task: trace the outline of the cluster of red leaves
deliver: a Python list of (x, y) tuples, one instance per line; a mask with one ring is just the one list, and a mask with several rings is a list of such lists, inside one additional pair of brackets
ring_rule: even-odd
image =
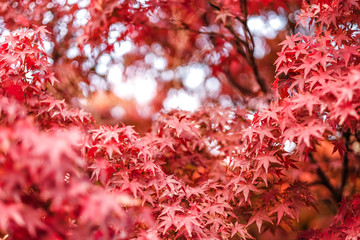
[[(360, 107), (359, 35), (357, 28), (360, 24), (358, 3), (353, 1), (333, 1), (327, 4), (305, 6), (299, 17), (299, 21), (314, 24), (313, 36), (298, 34), (287, 38), (282, 44), (283, 48), (276, 63), (278, 78), (273, 85), (277, 98), (270, 107), (254, 114), (241, 109), (203, 108), (193, 113), (174, 111), (160, 114), (149, 133), (141, 138), (130, 126), (97, 126), (88, 113), (71, 107), (63, 100), (59, 100), (46, 89), (56, 83), (49, 57), (44, 50), (44, 38), (47, 33), (44, 26), (12, 31), (1, 45), (0, 67), (1, 71), (0, 130), (0, 233), (11, 239), (210, 239), (252, 238), (256, 233), (254, 227), (260, 232), (265, 229), (289, 229), (299, 217), (299, 211), (305, 206), (315, 207), (315, 199), (307, 183), (294, 174), (298, 163), (310, 156), (319, 142), (329, 140), (347, 163), (331, 170), (336, 173), (352, 166), (337, 186), (330, 186), (326, 176), (321, 179), (336, 199), (345, 192), (344, 186), (356, 186), (360, 167), (357, 154), (349, 145), (349, 137), (358, 135)], [(359, 194), (348, 199), (344, 199), (331, 227), (323, 232), (311, 231), (304, 234), (304, 238), (320, 239), (356, 237), (359, 231)], [(116, 18), (115, 10), (135, 12), (134, 8), (118, 8), (116, 4), (102, 4), (103, 1), (93, 1), (95, 13), (104, 11)], [(295, 151), (285, 151), (284, 146), (287, 141), (296, 144)], [(317, 169), (303, 169), (312, 173)], [(349, 189), (348, 194), (357, 189)]]
[[(272, 224), (274, 218), (283, 219), (296, 216), (294, 205), (303, 204), (304, 188), (299, 185), (290, 186), (281, 192), (277, 185), (281, 180), (275, 175), (269, 180), (266, 173), (280, 173), (283, 168), (278, 159), (264, 152), (254, 162), (248, 148), (247, 130), (250, 125), (245, 111), (214, 109), (201, 110), (193, 114), (177, 111), (165, 114), (158, 118), (151, 133), (141, 139), (129, 126), (116, 127), (104, 126), (97, 127), (85, 112), (70, 108), (63, 100), (57, 100), (46, 91), (47, 85), (56, 81), (51, 74), (51, 67), (42, 46), (44, 28), (14, 31), (1, 46), (3, 51), (1, 63), (2, 71), (1, 166), (2, 172), (1, 185), (2, 189), (1, 202), (4, 215), (1, 221), (1, 231), (12, 239), (78, 238), (97, 239), (142, 237), (146, 239), (182, 237), (189, 238), (230, 238), (237, 234), (243, 238), (250, 237), (246, 228), (255, 222), (260, 230), (264, 220)], [(284, 204), (278, 204), (276, 195), (284, 199)], [(269, 163), (279, 164), (270, 170)], [(261, 133), (261, 143), (266, 142)]]
[(304, 233), (300, 236), (303, 239), (310, 239), (314, 240), (321, 239), (357, 239), (359, 235), (360, 231), (360, 207), (359, 203), (360, 197), (359, 195), (355, 195), (350, 199), (346, 199), (341, 202), (341, 205), (329, 228), (325, 229), (324, 231), (318, 230), (311, 230)]
[[(349, 200), (344, 200), (330, 228), (323, 232), (317, 231), (309, 232), (303, 236), (307, 239), (350, 239), (359, 237), (359, 224), (357, 215), (359, 195), (350, 196), (358, 190), (356, 186), (359, 174), (359, 153), (353, 146), (354, 138), (357, 142), (359, 138), (358, 134), (360, 113), (360, 37), (358, 29), (360, 22), (359, 14), (360, 6), (357, 1), (332, 1), (328, 3), (305, 5), (298, 18), (300, 23), (305, 24), (313, 34), (309, 36), (298, 34), (288, 37), (282, 44), (282, 50), (276, 63), (278, 78), (274, 85), (278, 99), (270, 109), (273, 127), (279, 128), (281, 135), (278, 140), (282, 139), (282, 143), (287, 140), (294, 141), (297, 145), (295, 154), (300, 159), (310, 157), (310, 161), (315, 162), (310, 152), (315, 152), (317, 143), (328, 140), (333, 144), (333, 153), (338, 152), (343, 162), (337, 163), (326, 161), (326, 174), (318, 173), (322, 170), (318, 167), (312, 171), (317, 171), (321, 183), (327, 187), (336, 201), (340, 202), (343, 196), (349, 196)], [(329, 180), (328, 176), (332, 177), (335, 183)]]
[(89, 128), (93, 128), (91, 116), (83, 111), (69, 107), (65, 102), (51, 97), (46, 91), (46, 86), (58, 81), (53, 77), (47, 54), (43, 50), (43, 38), (46, 31), (42, 26), (34, 30), (28, 29), (12, 32), (1, 45), (1, 97), (0, 104), (1, 117), (0, 142), (0, 187), (0, 206), (2, 213), (0, 224), (1, 234), (12, 239), (94, 239), (106, 239), (119, 235), (127, 237), (133, 233), (130, 227), (139, 215), (136, 208), (126, 212), (125, 207), (133, 204), (130, 195), (116, 192), (108, 192), (105, 188), (97, 186), (90, 182), (87, 171), (88, 165), (85, 160), (83, 151), (85, 144), (86, 134)]

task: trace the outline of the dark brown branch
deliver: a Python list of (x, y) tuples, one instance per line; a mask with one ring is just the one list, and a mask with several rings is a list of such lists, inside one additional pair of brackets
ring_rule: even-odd
[(355, 134), (354, 135), (357, 141), (360, 142), (360, 134), (359, 130), (356, 130), (355, 128)]
[(200, 34), (212, 36), (217, 36), (222, 38), (228, 41), (232, 41), (226, 36), (218, 32), (210, 31), (202, 31), (190, 28), (188, 25), (182, 22), (181, 25), (182, 26), (170, 26), (172, 27), (164, 26), (150, 25), (145, 22), (141, 22), (141, 24), (150, 28), (156, 29), (158, 30), (177, 31), (186, 31), (198, 34)]
[[(254, 52), (254, 47), (250, 47), (249, 43), (241, 39), (233, 28), (234, 27), (230, 24), (226, 24), (225, 26), (230, 32), (233, 36), (234, 37), (233, 41), (235, 45), (237, 52), (245, 58), (248, 64), (249, 64), (253, 71), (255, 78), (261, 89), (265, 94), (270, 92), (270, 87), (269, 89), (268, 85), (265, 80), (261, 77), (253, 54)], [(249, 31), (248, 33), (251, 37), (249, 38), (252, 39), (252, 36)], [(248, 51), (246, 52), (244, 51), (244, 47)], [(247, 35), (247, 32), (245, 32), (245, 35)], [(252, 46), (254, 46), (253, 43)]]
[[(241, 0), (240, 5), (244, 16), (235, 16), (235, 19), (239, 21), (244, 27), (245, 37), (244, 41), (239, 35), (239, 34), (234, 28), (230, 21), (225, 21), (224, 25), (228, 30), (231, 34), (231, 39), (223, 34), (217, 32), (209, 31), (201, 31), (194, 29), (192, 29), (184, 23), (179, 26), (166, 27), (164, 26), (151, 26), (149, 27), (160, 29), (172, 30), (176, 31), (181, 30), (212, 36), (217, 36), (222, 38), (229, 42), (233, 42), (232, 43), (236, 50), (246, 61), (252, 69), (256, 80), (259, 85), (262, 92), (270, 94), (271, 90), (265, 80), (261, 77), (256, 61), (254, 57), (254, 40), (252, 35), (247, 25), (247, 0)], [(249, 90), (245, 89), (238, 84), (231, 76), (228, 80), (234, 87), (242, 93), (248, 95)], [(217, 6), (212, 0), (208, 0), (209, 5), (216, 11), (220, 11), (221, 7)], [(145, 21), (143, 24), (146, 25)]]
[(210, 0), (208, 2), (210, 6), (218, 11), (222, 10), (221, 9), (220, 7), (215, 4)]
[(248, 42), (249, 38), (252, 46), (251, 49), (249, 45), (248, 44), (249, 50), (250, 55), (253, 55), (255, 46), (253, 37), (249, 29), (247, 24), (248, 16), (247, 4), (247, 0), (241, 0), (240, 3), (240, 8), (242, 12), (243, 15), (242, 18), (238, 17), (237, 20), (238, 20), (243, 24), (245, 31), (244, 30), (245, 34), (246, 42)]
[(340, 189), (339, 191), (342, 197), (349, 173), (349, 166), (348, 151), (350, 151), (349, 147), (350, 141), (350, 135), (351, 135), (349, 130), (346, 130), (343, 135), (345, 138), (345, 145), (346, 151), (344, 154), (342, 173), (342, 176)]
[(247, 20), (248, 13), (247, 8), (247, 0), (240, 0), (240, 8), (242, 12), (243, 13), (246, 20)]
[[(235, 45), (237, 52), (247, 60), (248, 63), (248, 55), (252, 54), (251, 53), (250, 49), (247, 42), (243, 40), (239, 37), (237, 32), (235, 31), (233, 27), (230, 23), (226, 23), (225, 26), (233, 36), (235, 38), (232, 40)], [(248, 53), (245, 52), (244, 49), (248, 50)]]
[(240, 3), (241, 9), (244, 16), (242, 17), (244, 18), (243, 22), (242, 22), (245, 29), (245, 37), (249, 36), (252, 47), (251, 50), (249, 45), (247, 45), (249, 48), (249, 58), (248, 62), (249, 64), (252, 68), (256, 79), (261, 89), (265, 94), (271, 92), (271, 90), (266, 82), (260, 75), (258, 69), (258, 67), (255, 61), (254, 55), (254, 51), (255, 45), (253, 36), (250, 31), (247, 24), (248, 13), (247, 6), (247, 0), (241, 0)]
[(233, 86), (239, 91), (243, 94), (247, 96), (253, 96), (254, 98), (255, 94), (254, 92), (243, 87), (229, 74), (226, 74), (228, 80), (232, 86)]
[[(232, 41), (237, 51), (241, 56), (245, 58), (245, 59), (252, 69), (256, 80), (260, 87), (262, 92), (266, 93), (270, 93), (271, 91), (270, 87), (269, 87), (264, 78), (261, 77), (259, 71), (257, 64), (254, 57), (254, 40), (252, 35), (247, 25), (247, 19), (248, 15), (247, 6), (247, 0), (241, 0), (240, 5), (243, 16), (236, 16), (235, 18), (244, 26), (245, 40), (243, 40), (235, 30), (231, 22), (227, 21), (223, 24), (229, 31), (233, 37)], [(209, 0), (208, 1), (211, 7), (218, 11), (222, 8), (216, 5), (213, 1)]]
[(310, 154), (309, 152), (308, 156), (312, 164), (316, 165), (316, 172), (318, 176), (320, 179), (320, 183), (328, 189), (332, 195), (334, 200), (337, 202), (340, 202), (342, 198), (341, 194), (332, 186), (328, 178), (321, 168), (318, 163), (314, 158), (311, 152)]
[(250, 55), (250, 61), (249, 63), (253, 70), (256, 80), (260, 87), (262, 91), (266, 94), (266, 93), (270, 93), (271, 91), (268, 85), (265, 80), (260, 75), (259, 70), (258, 72), (258, 67), (255, 61), (255, 59), (253, 55)]

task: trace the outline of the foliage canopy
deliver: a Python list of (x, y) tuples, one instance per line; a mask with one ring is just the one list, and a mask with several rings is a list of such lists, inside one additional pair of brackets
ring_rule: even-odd
[[(360, 50), (359, 43), (360, 7), (358, 1), (267, 1), (251, 0), (125, 1), (101, 0), (81, 1), (39, 0), (10, 1), (0, 2), (2, 40), (0, 44), (0, 231), (2, 239), (296, 239), (358, 239), (360, 232), (360, 197), (359, 193), (360, 159)], [(110, 89), (115, 84), (105, 80), (109, 72), (99, 70), (99, 64), (104, 64), (105, 59), (110, 64), (123, 67), (123, 76), (129, 79), (140, 74), (151, 74), (157, 84), (157, 94), (146, 107), (115, 96)], [(195, 64), (206, 70), (206, 81), (218, 81), (218, 89), (201, 92), (201, 107), (195, 111), (172, 110), (159, 112), (171, 91), (194, 91), (177, 74), (181, 68)], [(277, 31), (274, 39), (258, 36), (249, 27), (249, 22), (255, 15), (259, 18), (281, 18), (288, 23), (285, 29)], [(125, 108), (124, 123), (135, 123), (141, 134), (127, 124), (112, 124), (109, 110), (118, 104)], [(256, 59), (256, 44), (264, 44), (266, 52), (264, 58)], [(117, 49), (131, 42), (132, 49), (120, 55)], [(154, 62), (159, 59), (167, 63), (162, 67), (155, 67)], [(99, 103), (100, 96), (115, 102)], [(148, 126), (151, 121), (151, 129), (145, 132), (141, 125)]]

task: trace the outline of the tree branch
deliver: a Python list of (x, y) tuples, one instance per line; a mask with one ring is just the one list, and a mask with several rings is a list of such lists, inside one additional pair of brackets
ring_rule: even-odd
[(342, 198), (342, 196), (331, 184), (328, 178), (321, 168), (318, 163), (314, 158), (311, 152), (308, 155), (309, 158), (312, 163), (316, 165), (316, 170), (317, 174), (320, 179), (320, 183), (328, 189), (332, 195), (334, 200), (337, 202), (340, 202)]
[(348, 151), (350, 151), (349, 146), (348, 146), (350, 142), (350, 135), (351, 135), (349, 130), (346, 130), (343, 135), (345, 138), (345, 146), (346, 150), (344, 154), (342, 173), (342, 176), (340, 189), (339, 191), (342, 197), (344, 190), (348, 177), (349, 173), (349, 166)]
[[(150, 26), (153, 28), (171, 30), (175, 31), (182, 30), (193, 32), (198, 34), (202, 34), (212, 36), (217, 36), (222, 38), (227, 41), (232, 43), (238, 53), (244, 58), (251, 68), (253, 72), (256, 81), (259, 85), (262, 92), (266, 94), (271, 92), (271, 88), (269, 86), (266, 82), (264, 78), (261, 77), (254, 55), (254, 40), (252, 35), (247, 25), (247, 17), (248, 13), (247, 8), (247, 0), (241, 0), (240, 5), (242, 12), (243, 16), (235, 16), (234, 18), (242, 24), (244, 28), (245, 40), (240, 37), (239, 34), (234, 28), (231, 21), (225, 21), (224, 26), (231, 34), (231, 39), (223, 34), (217, 32), (209, 31), (201, 31), (191, 28), (184, 23), (181, 23), (181, 26), (174, 26), (170, 27), (160, 26)], [(249, 91), (245, 89), (238, 84), (235, 79), (228, 77), (229, 82), (242, 93), (248, 95)], [(212, 0), (208, 0), (209, 5), (216, 11), (220, 11), (221, 7), (216, 5)], [(143, 24), (146, 25), (145, 21)]]
[[(262, 92), (266, 94), (271, 92), (271, 90), (264, 78), (261, 77), (254, 55), (254, 40), (252, 35), (247, 25), (247, 19), (248, 15), (247, 6), (247, 0), (240, 0), (240, 6), (243, 16), (236, 16), (235, 19), (239, 21), (243, 25), (244, 29), (245, 40), (243, 40), (235, 30), (231, 22), (227, 21), (223, 24), (229, 31), (233, 37), (232, 41), (237, 51), (241, 56), (245, 58), (245, 59), (252, 69), (255, 77), (256, 82), (258, 83), (260, 87)], [(222, 9), (210, 0), (208, 0), (211, 7), (218, 11)]]
[(243, 87), (239, 84), (238, 83), (230, 74), (226, 74), (227, 76), (227, 78), (231, 85), (233, 86), (243, 94), (245, 95), (254, 97), (255, 96), (254, 92), (247, 89)]

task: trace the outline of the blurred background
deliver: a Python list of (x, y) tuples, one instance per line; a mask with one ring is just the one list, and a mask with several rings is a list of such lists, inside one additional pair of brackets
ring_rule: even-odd
[(158, 111), (175, 108), (192, 111), (202, 106), (220, 104), (225, 107), (236, 106), (246, 107), (254, 111), (267, 105), (272, 97), (271, 84), (274, 80), (276, 53), (280, 50), (278, 45), (287, 35), (306, 30), (295, 27), (295, 17), (302, 1), (262, 1), (256, 0), (240, 1), (236, 0), (216, 1), (205, 0), (173, 1), (157, 1), (135, 0), (128, 1), (88, 0), (25, 0), (0, 2), (0, 26), (2, 39), (14, 29), (27, 28), (44, 25), (49, 32), (44, 47), (50, 56), (56, 76), (63, 84), (55, 85), (54, 93), (74, 106), (83, 108), (91, 112), (98, 123), (115, 124), (120, 121), (133, 126), (141, 133), (147, 131)]

